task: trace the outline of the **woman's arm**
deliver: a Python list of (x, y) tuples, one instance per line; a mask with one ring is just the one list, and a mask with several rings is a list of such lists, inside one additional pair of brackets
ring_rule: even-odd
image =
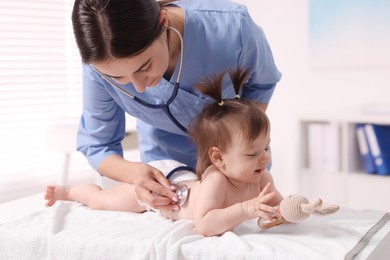
[(104, 80), (88, 65), (83, 65), (83, 113), (78, 132), (77, 143), (77, 149), (84, 154), (92, 167), (104, 176), (119, 181), (135, 185), (135, 189), (138, 199), (157, 209), (162, 209), (171, 210), (176, 206), (171, 204), (171, 200), (177, 200), (177, 197), (170, 187), (171, 186), (169, 182), (158, 169), (143, 163), (126, 161), (123, 157), (123, 153), (121, 143), (125, 134), (125, 115), (123, 110), (115, 101), (108, 92), (104, 85)]
[(170, 204), (173, 201), (177, 201), (178, 199), (176, 194), (174, 193), (170, 183), (161, 172), (161, 171), (147, 164), (139, 162), (133, 162), (127, 161), (120, 156), (116, 155), (111, 155), (103, 160), (98, 169), (101, 174), (109, 178), (122, 182), (129, 183), (134, 185), (138, 200), (139, 200), (151, 206), (156, 209), (163, 210), (172, 210), (176, 207), (178, 210), (178, 206)]

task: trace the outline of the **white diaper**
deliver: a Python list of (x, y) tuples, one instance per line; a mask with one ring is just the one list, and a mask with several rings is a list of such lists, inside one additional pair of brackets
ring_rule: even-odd
[[(182, 167), (184, 168), (187, 167), (186, 165), (174, 160), (171, 160), (168, 159), (164, 160), (151, 161), (148, 164), (158, 169), (166, 176), (170, 173), (177, 168)], [(176, 171), (168, 178), (172, 184), (176, 184), (180, 182), (192, 180), (197, 180), (198, 178), (196, 174), (192, 171), (189, 169), (181, 169), (183, 170), (178, 170)]]

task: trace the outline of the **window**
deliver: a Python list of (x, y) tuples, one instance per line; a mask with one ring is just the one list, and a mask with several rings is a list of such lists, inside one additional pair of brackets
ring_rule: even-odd
[[(76, 122), (81, 112), (82, 93), (81, 86), (81, 61), (74, 39), (71, 22), (71, 13), (74, 1), (64, 0), (0, 0), (0, 145), (0, 202), (36, 192), (41, 192), (46, 185), (57, 181), (62, 170), (64, 157), (63, 153), (50, 150), (47, 144), (46, 134), (51, 125), (55, 122), (66, 120)], [(72, 172), (80, 176), (90, 177), (95, 175), (90, 173), (86, 174), (79, 171), (92, 171), (84, 158), (76, 152), (72, 157)], [(70, 143), (77, 140), (65, 140)]]

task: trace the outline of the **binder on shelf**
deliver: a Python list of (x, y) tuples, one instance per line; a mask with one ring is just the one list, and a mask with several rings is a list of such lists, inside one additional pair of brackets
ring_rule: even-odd
[(330, 123), (321, 123), (313, 122), (308, 124), (308, 167), (312, 170), (323, 172), (336, 172), (340, 170), (339, 164), (339, 125)]
[(373, 124), (366, 124), (364, 127), (368, 142), (374, 162), (376, 169), (377, 173), (381, 175), (390, 175), (390, 126), (379, 125)]
[(340, 169), (340, 163), (339, 159), (340, 155), (340, 142), (339, 138), (340, 132), (340, 127), (338, 124), (330, 123), (324, 125), (325, 129), (324, 130), (324, 157), (325, 161), (324, 170), (331, 172), (338, 172)]
[(376, 168), (373, 157), (371, 153), (366, 134), (365, 133), (364, 124), (357, 124), (355, 129), (356, 133), (357, 141), (363, 164), (363, 165), (365, 172), (373, 174), (376, 173)]
[(312, 170), (323, 170), (323, 162), (324, 152), (323, 146), (324, 148), (323, 139), (324, 141), (323, 134), (323, 124), (317, 123), (310, 123), (308, 126), (308, 167)]

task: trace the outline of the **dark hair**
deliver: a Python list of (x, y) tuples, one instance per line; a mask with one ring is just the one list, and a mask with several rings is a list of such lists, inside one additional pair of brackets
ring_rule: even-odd
[[(270, 125), (268, 118), (256, 101), (246, 100), (236, 98), (222, 99), (222, 83), (225, 73), (225, 72), (204, 79), (197, 87), (200, 92), (214, 99), (215, 102), (208, 104), (196, 118), (191, 122), (189, 134), (196, 146), (198, 155), (197, 157), (196, 172), (200, 179), (207, 167), (212, 164), (208, 152), (211, 147), (215, 146), (223, 151), (227, 150), (232, 141), (233, 134), (239, 131), (248, 143), (252, 142), (260, 135), (269, 131)], [(249, 71), (238, 68), (229, 72), (236, 94), (239, 95), (240, 91), (248, 77)]]
[(159, 20), (161, 7), (171, 1), (156, 2), (156, 0), (76, 0), (74, 4), (72, 15), (72, 19), (74, 34), (83, 63), (90, 63), (104, 59), (108, 57), (121, 58), (137, 55), (151, 45), (161, 34), (163, 27)]

